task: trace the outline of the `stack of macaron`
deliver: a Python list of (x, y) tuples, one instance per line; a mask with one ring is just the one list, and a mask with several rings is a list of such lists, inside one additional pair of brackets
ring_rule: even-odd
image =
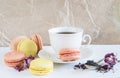
[(29, 37), (23, 36), (21, 36), (17, 37), (12, 40), (10, 45), (11, 51), (6, 53), (4, 56), (4, 61), (7, 66), (12, 67), (20, 71), (24, 69), (25, 67), (25, 66), (29, 68), (30, 72), (36, 75), (43, 75), (47, 74), (53, 70), (53, 62), (50, 60), (46, 58), (35, 58), (40, 50), (41, 50), (43, 45), (42, 46), (42, 41), (40, 35), (38, 34), (34, 34)]
[(4, 61), (7, 66), (11, 67), (15, 67), (24, 63), (25, 55), (23, 54), (25, 53), (12, 51), (7, 53), (4, 55)]
[(68, 62), (78, 60), (80, 57), (80, 49), (70, 48), (64, 48), (60, 50), (59, 55), (60, 59), (65, 62)]

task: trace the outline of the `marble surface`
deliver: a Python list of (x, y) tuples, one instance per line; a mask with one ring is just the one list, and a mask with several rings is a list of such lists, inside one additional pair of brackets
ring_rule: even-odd
[(42, 37), (44, 45), (45, 44), (49, 44), (49, 39), (47, 30), (50, 28), (61, 26), (71, 26), (80, 27), (84, 29), (85, 31), (85, 33), (89, 33), (92, 37), (93, 39), (92, 44), (119, 44), (120, 42), (120, 0), (0, 0), (0, 46), (8, 46), (11, 39), (19, 35), (25, 35), (30, 36), (28, 35), (35, 33), (39, 33)]

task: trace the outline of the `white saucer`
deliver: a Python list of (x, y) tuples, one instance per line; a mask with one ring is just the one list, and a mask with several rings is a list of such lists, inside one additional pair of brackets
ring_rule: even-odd
[(87, 58), (91, 56), (93, 52), (88, 48), (86, 47), (81, 47), (80, 50), (80, 59), (79, 59), (75, 61), (65, 62), (59, 59), (56, 54), (52, 47), (50, 46), (46, 46), (42, 48), (44, 49), (40, 51), (38, 55), (40, 58), (47, 58), (51, 59), (54, 63), (70, 63), (82, 60)]

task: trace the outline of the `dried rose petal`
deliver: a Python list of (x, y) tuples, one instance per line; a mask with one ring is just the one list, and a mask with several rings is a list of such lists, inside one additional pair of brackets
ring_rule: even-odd
[(33, 56), (29, 56), (31, 57), (28, 57), (25, 59), (26, 67), (29, 68), (30, 64), (31, 61), (35, 59)]
[(116, 55), (115, 57), (114, 53), (109, 53), (105, 55), (104, 59), (105, 63), (106, 63), (112, 66), (116, 64), (117, 60)]

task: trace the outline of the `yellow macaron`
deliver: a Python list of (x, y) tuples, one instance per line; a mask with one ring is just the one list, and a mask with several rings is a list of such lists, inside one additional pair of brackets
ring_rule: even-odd
[(18, 45), (17, 48), (18, 53), (19, 52), (23, 52), (24, 53), (26, 57), (33, 56), (34, 58), (37, 54), (37, 46), (35, 42), (27, 38), (26, 38), (22, 40), (21, 40)]
[(38, 58), (36, 59), (31, 61), (29, 69), (30, 72), (35, 75), (45, 75), (53, 71), (53, 63), (50, 59), (46, 58)]

